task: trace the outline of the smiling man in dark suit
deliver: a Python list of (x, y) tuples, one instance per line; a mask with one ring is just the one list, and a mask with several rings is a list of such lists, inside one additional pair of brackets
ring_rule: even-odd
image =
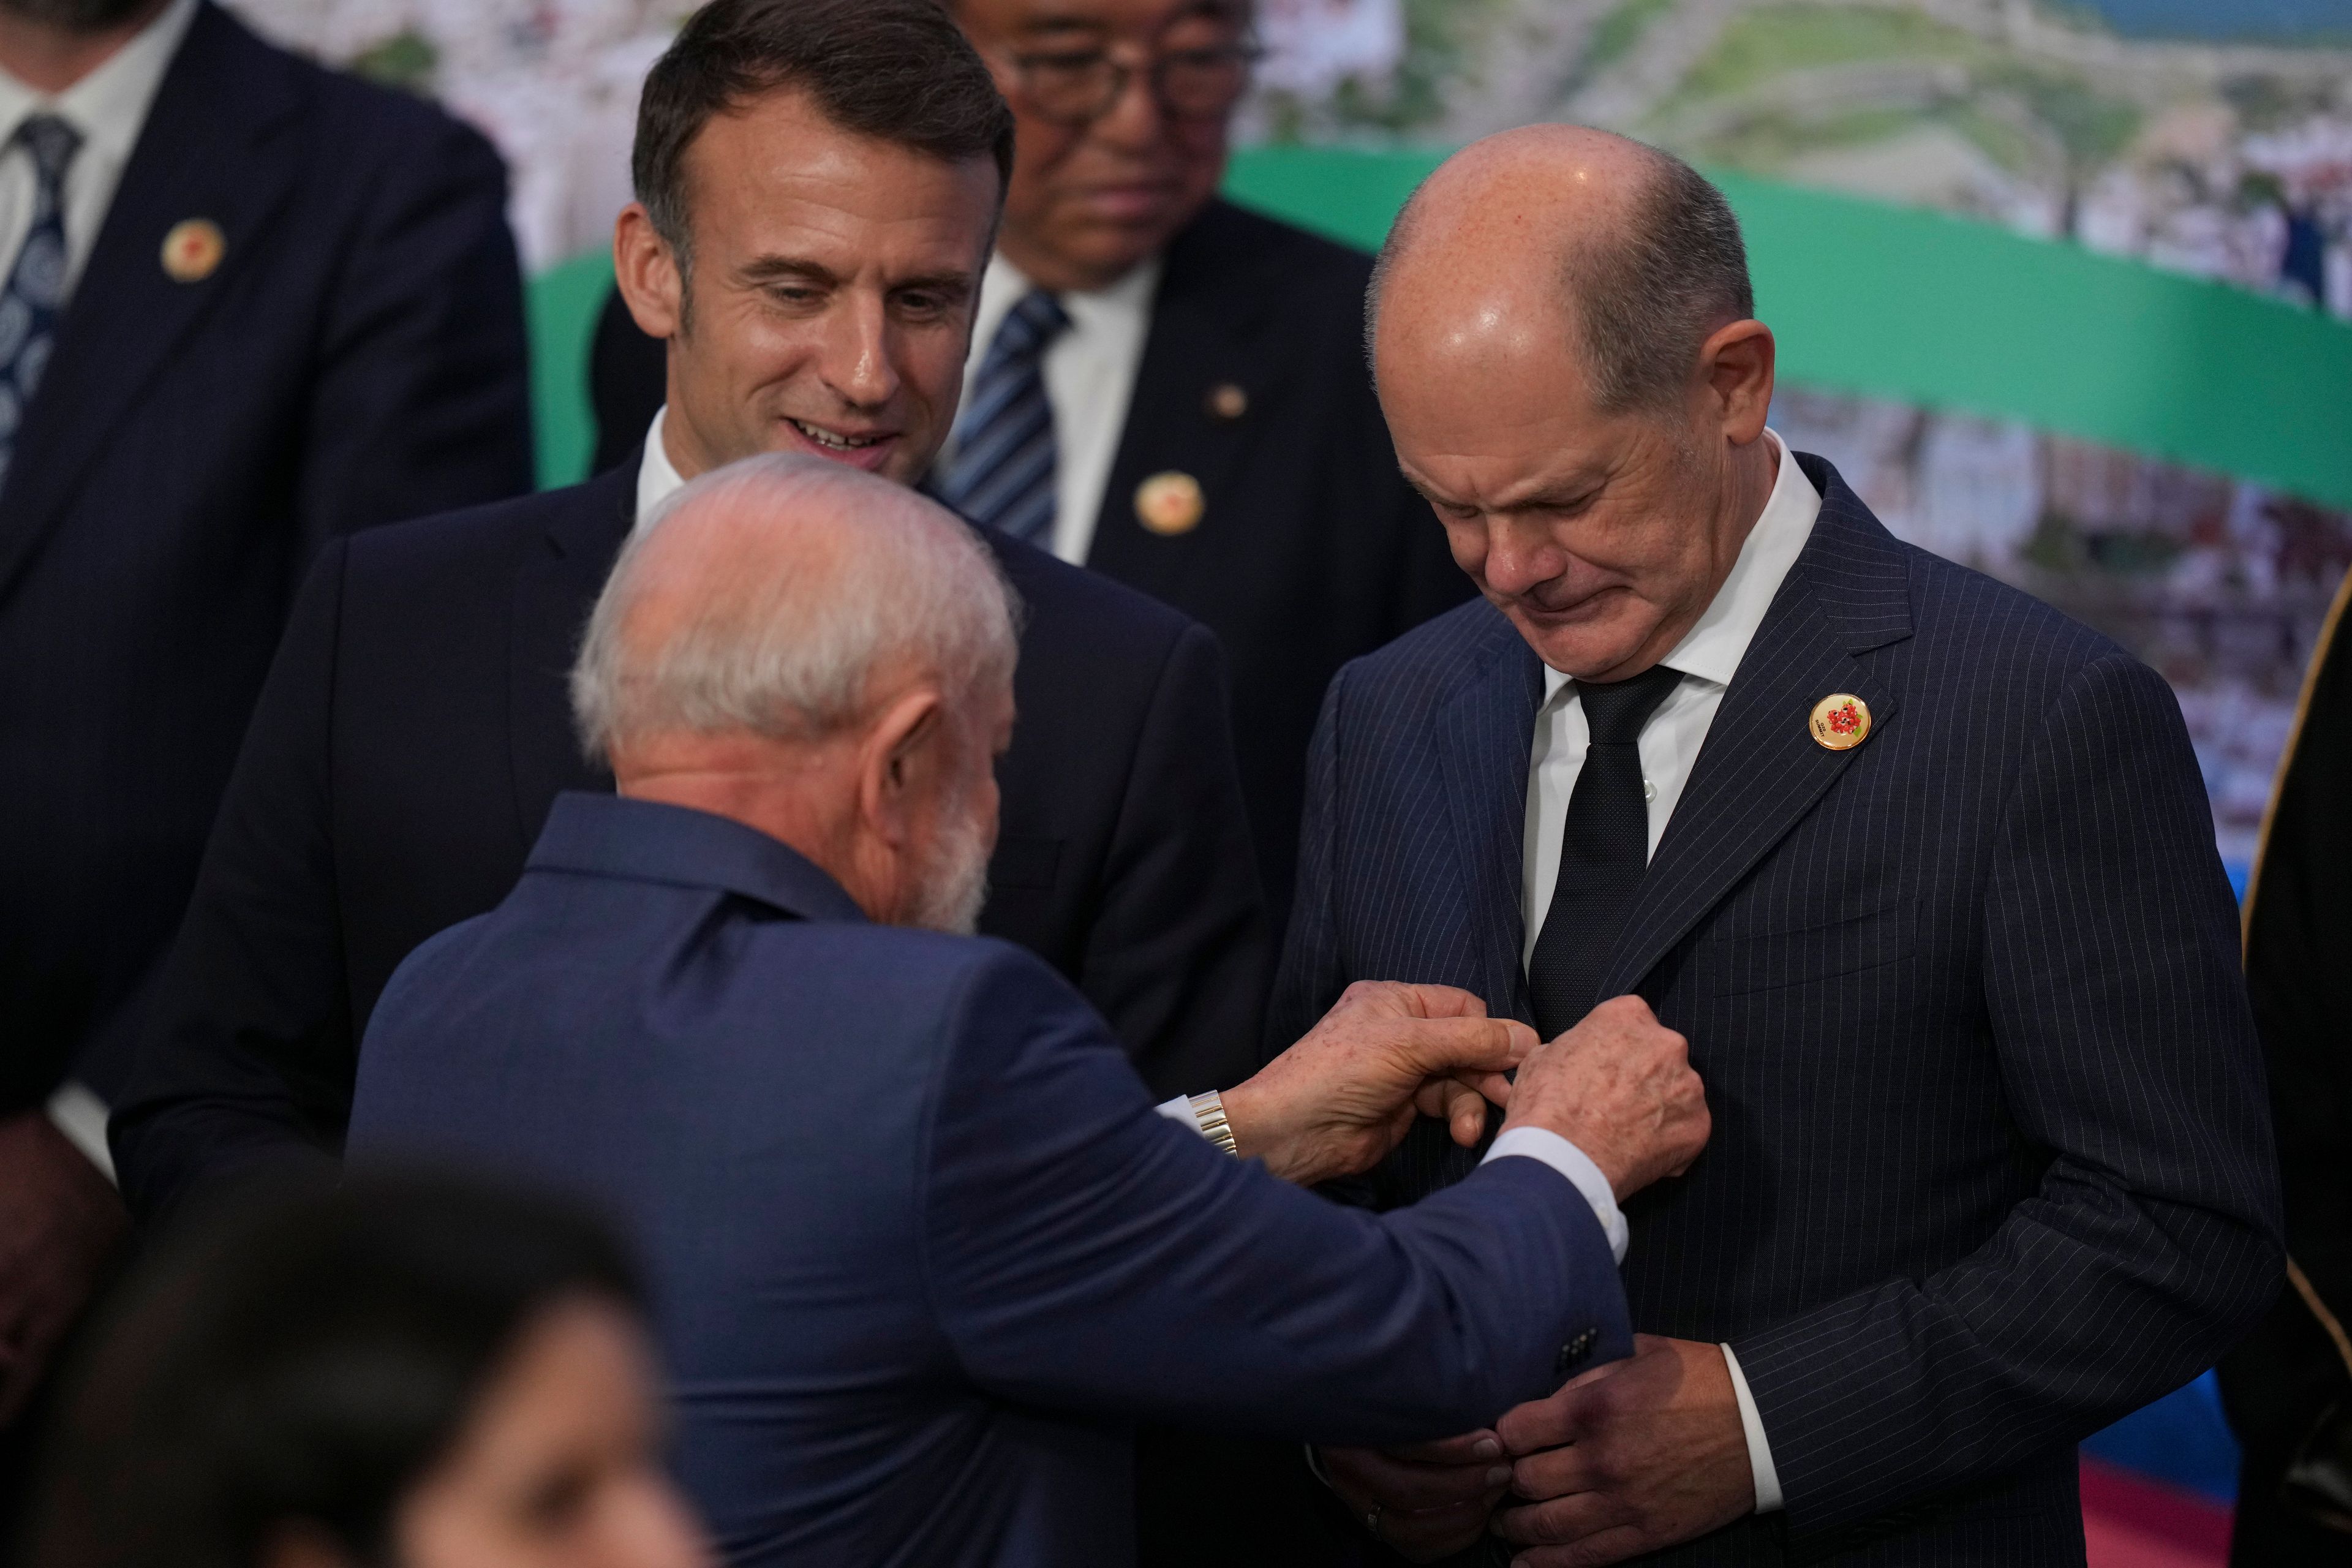
[[(722, 0), (698, 13), (647, 79), (635, 160), (640, 195), (616, 227), (617, 263), (635, 303), (669, 337), (671, 401), (632, 463), (571, 489), (380, 531), (330, 550), (302, 592), (221, 815), (130, 1099), (112, 1127), (128, 1195), (147, 1213), (254, 1167), (316, 1166), (340, 1146), (360, 1036), (388, 976), (417, 942), (503, 898), (559, 791), (611, 788), (610, 774), (583, 759), (563, 684), (580, 630), (618, 549), (642, 520), (697, 473), (763, 450), (808, 451), (906, 482), (923, 472), (953, 416), (972, 308), (1010, 154), (1010, 116), (971, 46), (929, 0)], [(1003, 814), (981, 930), (1024, 945), (1070, 978), (1115, 1026), (1148, 1082), (1175, 1088), (1235, 1080), (1254, 1059), (1269, 949), (1233, 765), (1214, 639), (1177, 613), (992, 531), (984, 536), (1024, 603), (1017, 739), (1000, 766)]]
[[(1327, 701), (1313, 759), (1300, 893), (1275, 1007), (1275, 1038), (1359, 975), (1455, 984), (1553, 1037), (1605, 998), (1636, 993), (1688, 1038), (1717, 1117), (1716, 1141), (1688, 1173), (1627, 1206), (1636, 1353), (1438, 1449), (1323, 1456), (1358, 1536), (1432, 1561), (1497, 1531), (1530, 1568), (1620, 1562), (2081, 1564), (2074, 1443), (2205, 1368), (2264, 1310), (2280, 1280), (2279, 1205), (2262, 1071), (2236, 962), (2234, 910), (2182, 719), (2162, 679), (2103, 638), (2013, 590), (1895, 542), (1824, 462), (1788, 451), (1766, 426), (1775, 350), (1753, 308), (1738, 226), (1719, 194), (1677, 160), (1607, 134), (1555, 125), (1478, 143), (1433, 175), (1391, 235), (1374, 302), (1378, 382), (1405, 471), (1429, 497), (1484, 596), (1340, 673)], [(1375, 1176), (1373, 1202), (1403, 1203), (1458, 1179), (1475, 1156), (1413, 1138)], [(1498, 1440), (1514, 1463), (1500, 1482), (1469, 1450)]]
[[(1325, 687), (1337, 668), (1469, 596), (1424, 503), (1402, 483), (1361, 358), (1360, 305), (1370, 265), (1364, 256), (1214, 198), (1254, 48), (1250, 0), (958, 0), (950, 6), (995, 72), (1018, 121), (1017, 154), (997, 249), (982, 280), (962, 416), (932, 483), (959, 510), (1179, 607), (1218, 635), (1233, 673), (1236, 752), (1271, 908), (1288, 908), (1307, 741)], [(600, 330), (593, 380), (605, 457), (616, 461), (662, 397), (662, 360), (615, 299)]]
[(26, 1394), (122, 1221), (102, 1174), (105, 1104), (117, 1097), (162, 951), (182, 913), (207, 830), (301, 571), (329, 538), (396, 518), (517, 494), (530, 482), (526, 362), (518, 265), (504, 220), (505, 173), (485, 140), (420, 100), (322, 70), (266, 44), (205, 0), (0, 0), (0, 1426)]

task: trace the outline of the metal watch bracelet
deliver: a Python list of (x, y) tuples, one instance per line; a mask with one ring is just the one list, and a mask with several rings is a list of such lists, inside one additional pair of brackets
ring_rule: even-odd
[(1230, 1156), (1239, 1158), (1236, 1142), (1228, 1121), (1220, 1092), (1213, 1091), (1188, 1097), (1188, 1103), (1201, 1134)]

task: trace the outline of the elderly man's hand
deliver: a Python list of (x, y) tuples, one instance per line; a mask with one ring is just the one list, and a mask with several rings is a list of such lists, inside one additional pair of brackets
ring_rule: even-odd
[(106, 1260), (129, 1227), (127, 1215), (109, 1182), (39, 1110), (0, 1120), (0, 1427), (9, 1423), (28, 1401), (51, 1357), (89, 1297)]
[(1616, 1563), (1705, 1534), (1750, 1513), (1756, 1503), (1752, 1468), (1728, 1369), (1718, 1345), (1641, 1335), (1633, 1358), (1586, 1373), (1549, 1397), (1514, 1408), (1497, 1423), (1498, 1434), (1515, 1459), (1513, 1490), (1532, 1505), (1502, 1510), (1494, 1520), (1495, 1533), (1528, 1548), (1513, 1558), (1517, 1568), (1587, 1568)]
[(1389, 1449), (1325, 1448), (1318, 1454), (1334, 1493), (1380, 1542), (1411, 1562), (1433, 1562), (1468, 1549), (1486, 1535), (1489, 1517), (1510, 1486), (1513, 1471), (1496, 1431), (1479, 1430), (1440, 1441)]
[(1579, 1024), (1529, 1057), (1518, 1073), (1505, 1130), (1523, 1125), (1545, 1128), (1574, 1144), (1601, 1171), (1620, 1202), (1661, 1179), (1682, 1174), (1700, 1154), (1712, 1131), (1703, 1085), (1689, 1063), (1685, 1037), (1660, 1024), (1642, 997), (1625, 994), (1597, 1005)]
[(1307, 1035), (1223, 1100), (1239, 1153), (1264, 1160), (1272, 1173), (1305, 1185), (1368, 1170), (1397, 1145), (1421, 1111), (1445, 1117), (1457, 1142), (1471, 1146), (1484, 1133), (1486, 1100), (1507, 1104), (1512, 1089), (1504, 1076), (1538, 1045), (1534, 1032), (1517, 1021), (1487, 1018), (1479, 998), (1450, 986), (1359, 982)]

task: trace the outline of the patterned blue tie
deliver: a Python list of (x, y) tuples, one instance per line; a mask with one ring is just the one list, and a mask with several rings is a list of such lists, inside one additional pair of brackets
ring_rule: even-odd
[(957, 424), (955, 455), (935, 485), (939, 498), (973, 521), (1033, 542), (1048, 542), (1055, 518), (1057, 454), (1053, 416), (1041, 371), (1045, 348), (1070, 322), (1055, 297), (1034, 290), (1009, 310), (992, 341), (972, 389), (971, 404)]
[(64, 175), (83, 142), (79, 132), (55, 115), (37, 115), (22, 121), (9, 145), (27, 149), (37, 175), (30, 228), (0, 293), (0, 480), (5, 479), (13, 454), (16, 436), (49, 359), (65, 292), (67, 252), (63, 216)]

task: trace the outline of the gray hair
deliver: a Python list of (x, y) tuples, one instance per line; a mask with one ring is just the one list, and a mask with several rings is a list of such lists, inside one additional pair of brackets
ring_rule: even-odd
[[(937, 677), (960, 692), (1011, 677), (1017, 653), (1019, 600), (970, 527), (936, 503), (906, 489), (816, 457), (769, 454), (722, 467), (682, 488), (640, 527), (622, 552), (593, 611), (571, 679), (572, 706), (583, 744), (592, 759), (609, 757), (616, 742), (664, 731), (744, 731), (789, 742), (818, 741), (856, 724), (890, 693), (877, 684), (900, 675)], [(660, 583), (647, 565), (665, 530), (697, 518), (746, 515), (785, 536), (786, 545), (723, 573), (705, 566), (689, 607), (656, 640), (629, 634), (630, 618)]]
[[(1564, 237), (1559, 258), (1559, 279), (1583, 337), (1585, 364), (1597, 406), (1604, 414), (1658, 409), (1678, 402), (1703, 342), (1716, 329), (1754, 314), (1753, 292), (1739, 222), (1722, 193), (1683, 159), (1637, 142), (1653, 176), (1632, 198), (1631, 219), (1621, 233)], [(1366, 346), (1370, 356), (1386, 278), (1416, 229), (1417, 190), (1389, 234), (1375, 264), (1367, 298)]]

